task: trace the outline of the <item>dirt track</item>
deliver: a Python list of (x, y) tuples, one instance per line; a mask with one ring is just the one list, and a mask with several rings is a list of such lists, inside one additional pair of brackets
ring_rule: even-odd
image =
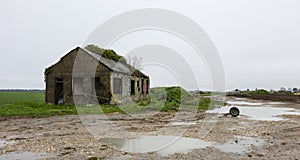
[[(263, 140), (264, 144), (257, 146), (252, 144), (247, 152), (239, 153), (231, 153), (230, 151), (224, 152), (214, 147), (200, 148), (187, 153), (178, 153), (165, 156), (153, 152), (149, 153), (133, 153), (120, 151), (116, 148), (96, 139), (86, 128), (83, 124), (79, 116), (57, 116), (45, 118), (27, 118), (23, 117), (5, 118), (0, 118), (0, 140), (4, 140), (13, 143), (0, 147), (0, 159), (11, 153), (26, 152), (43, 153), (47, 153), (48, 159), (119, 159), (218, 159), (300, 159), (300, 115), (282, 116), (287, 119), (280, 121), (261, 121), (249, 120), (242, 116), (238, 118), (234, 118), (230, 116), (221, 116), (216, 124), (203, 140), (220, 144), (231, 142), (238, 144), (242, 141), (237, 137), (250, 137), (257, 140)], [(207, 114), (202, 112), (193, 115), (189, 113), (183, 113), (181, 117), (177, 120), (181, 122), (186, 121), (196, 121), (196, 124), (186, 125), (170, 125), (170, 119), (176, 116), (174, 112), (164, 113), (150, 113), (137, 114), (129, 116), (118, 114), (105, 115), (109, 118), (109, 121), (97, 116), (88, 119), (89, 125), (96, 124), (101, 121), (108, 121), (120, 128), (133, 134), (128, 136), (143, 135), (180, 135), (182, 130), (188, 129), (183, 133), (183, 137), (198, 138), (201, 131), (202, 123), (209, 123), (203, 120)], [(120, 132), (110, 132), (108, 127), (99, 128), (100, 125), (96, 127), (101, 133), (101, 137), (112, 136), (120, 137)], [(290, 103), (283, 106), (300, 109), (299, 105)]]

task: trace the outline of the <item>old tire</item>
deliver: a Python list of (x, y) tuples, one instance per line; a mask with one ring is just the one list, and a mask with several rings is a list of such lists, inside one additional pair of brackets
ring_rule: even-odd
[(239, 116), (240, 112), (238, 108), (237, 107), (233, 107), (229, 109), (231, 110), (229, 111), (232, 116), (235, 117)]

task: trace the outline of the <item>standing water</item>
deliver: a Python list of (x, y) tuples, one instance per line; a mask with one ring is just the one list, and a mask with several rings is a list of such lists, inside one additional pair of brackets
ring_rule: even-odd
[(278, 102), (270, 102), (266, 103), (252, 102), (247, 102), (246, 99), (244, 101), (240, 101), (240, 98), (237, 102), (234, 99), (227, 102), (229, 105), (224, 107), (218, 108), (212, 110), (208, 110), (207, 113), (218, 113), (222, 114), (229, 113), (230, 108), (233, 106), (237, 107), (240, 111), (240, 115), (246, 116), (248, 119), (253, 120), (272, 121), (276, 121), (285, 120), (279, 116), (285, 115), (300, 115), (300, 110), (297, 110), (293, 108), (280, 107), (276, 107), (276, 105), (280, 105), (281, 106), (285, 104), (286, 103)]
[(208, 147), (214, 147), (218, 149), (223, 152), (228, 152), (240, 154), (246, 153), (251, 151), (251, 146), (258, 146), (263, 145), (264, 141), (259, 139), (255, 139), (251, 137), (236, 137), (240, 143), (236, 143), (233, 141), (229, 141), (225, 144), (221, 144), (213, 142), (205, 141), (200, 139), (188, 138), (176, 136), (141, 136), (134, 139), (110, 138), (105, 138), (100, 140), (114, 146), (123, 151), (130, 152), (139, 153), (156, 152), (161, 155), (165, 156), (176, 153), (186, 153), (190, 152), (194, 149), (202, 149)]
[(0, 138), (0, 147), (1, 147), (14, 143), (14, 142), (2, 140)]

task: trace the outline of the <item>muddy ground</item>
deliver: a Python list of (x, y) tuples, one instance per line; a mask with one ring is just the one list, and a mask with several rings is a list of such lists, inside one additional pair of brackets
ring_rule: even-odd
[[(208, 114), (204, 112), (192, 113), (184, 112), (178, 117), (175, 112), (161, 113), (148, 112), (131, 115), (113, 114), (102, 116), (56, 116), (44, 118), (34, 118), (20, 117), (0, 118), (0, 159), (8, 158), (11, 153), (20, 153), (19, 158), (26, 158), (26, 154), (22, 155), (22, 153), (34, 153), (43, 155), (34, 158), (49, 159), (222, 159), (300, 159), (300, 115), (284, 115), (285, 120), (277, 121), (262, 121), (250, 120), (242, 116), (236, 118), (224, 115), (219, 115), (216, 123), (206, 116), (217, 116), (214, 114)], [(203, 140), (220, 144), (229, 142), (240, 143), (240, 137), (250, 137), (258, 140), (263, 140), (263, 144), (259, 145), (251, 144), (248, 150), (241, 153), (237, 153), (234, 148), (229, 148), (222, 151), (214, 146), (193, 150), (189, 152), (179, 153), (164, 155), (154, 152), (146, 153), (133, 153), (120, 150), (116, 147), (99, 140), (99, 138), (112, 137), (116, 138), (135, 137), (141, 135), (171, 135), (195, 138), (202, 137)], [(280, 106), (295, 108), (300, 110), (300, 105), (293, 103), (285, 103)], [(177, 122), (197, 122), (189, 125), (180, 124), (173, 124), (170, 122), (175, 117)], [(203, 125), (208, 126), (213, 126), (211, 130), (206, 134), (203, 133)], [(261, 100), (254, 100), (260, 103)]]

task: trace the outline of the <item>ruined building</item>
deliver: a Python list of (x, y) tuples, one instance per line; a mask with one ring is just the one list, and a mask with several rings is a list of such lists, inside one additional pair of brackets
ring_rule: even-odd
[(140, 101), (149, 98), (149, 90), (150, 82), (149, 77), (144, 74), (140, 71), (129, 65), (104, 58), (100, 55), (82, 48), (77, 47), (61, 58), (59, 62), (49, 67), (45, 71), (46, 95), (45, 101), (48, 103), (57, 104), (95, 104), (100, 103), (119, 104), (134, 101)]

